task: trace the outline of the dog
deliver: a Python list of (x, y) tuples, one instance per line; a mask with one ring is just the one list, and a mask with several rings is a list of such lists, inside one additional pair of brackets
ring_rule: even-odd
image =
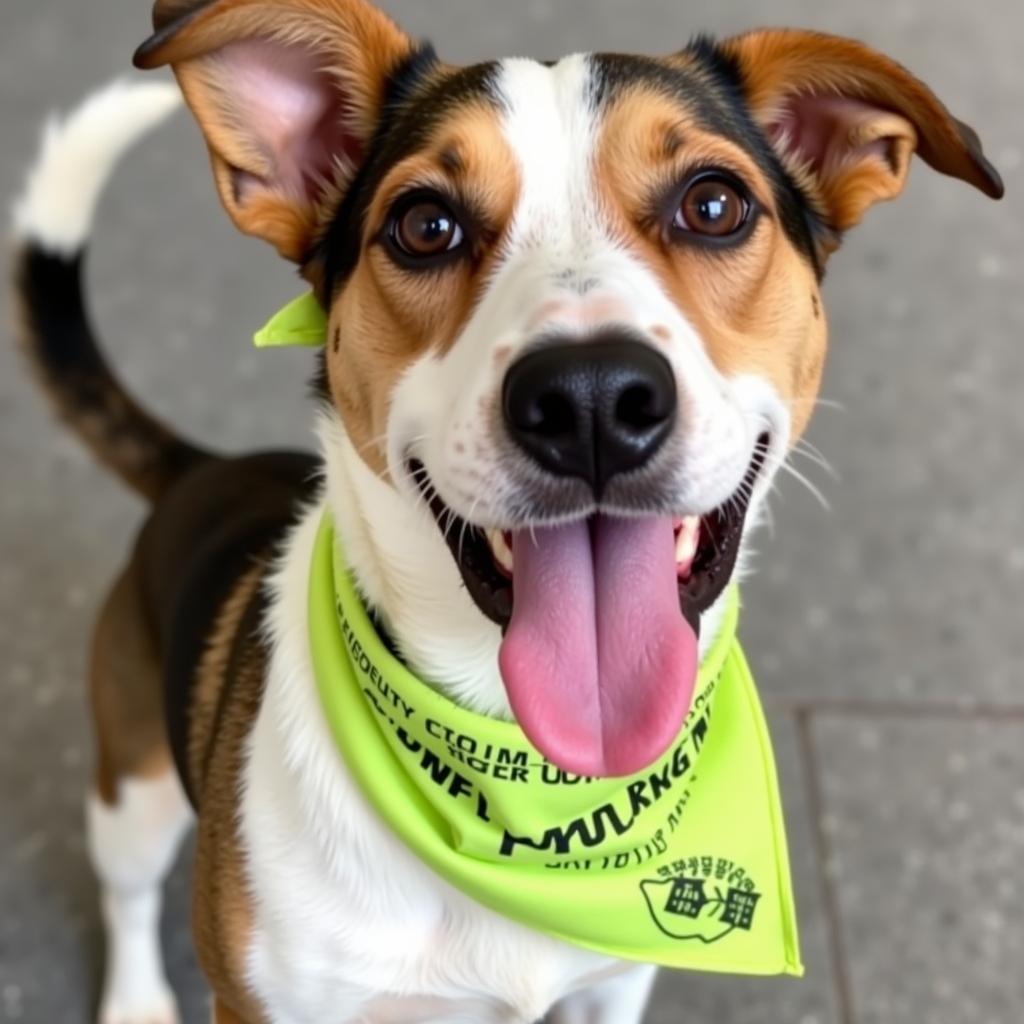
[(374, 812), (329, 733), (317, 695), (309, 638), (307, 583), (320, 525), (329, 512), (354, 583), (392, 653), (448, 700), (479, 715), (516, 722), (550, 765), (585, 778), (627, 777), (662, 756), (691, 707), (695, 667), (713, 644), (766, 494), (815, 407), (828, 335), (819, 287), (830, 255), (871, 205), (901, 193), (913, 156), (997, 199), (1003, 189), (975, 134), (902, 66), (854, 41), (798, 30), (763, 30), (720, 41), (702, 37), (665, 58), (578, 54), (550, 64), (514, 58), (461, 68), (446, 64), (365, 0), (157, 0), (153, 35), (135, 54), (140, 69), (170, 65), (208, 144), (216, 187), (231, 220), (296, 264), (326, 317), (315, 379), (319, 456), (279, 452), (224, 458), (178, 436), (131, 399), (104, 360), (85, 313), (80, 270), (95, 201), (117, 158), (179, 103), (173, 84), (113, 86), (52, 128), (16, 213), (22, 346), (57, 411), (102, 461), (151, 504), (151, 511), (97, 621), (89, 672), (98, 761), (87, 804), (88, 848), (100, 879), (108, 946), (101, 1024), (171, 1024), (178, 1016), (159, 952), (160, 885), (195, 819), (194, 934), (218, 1024), (366, 1022), (637, 1024), (656, 970), (546, 935), (492, 910), (435, 875)]

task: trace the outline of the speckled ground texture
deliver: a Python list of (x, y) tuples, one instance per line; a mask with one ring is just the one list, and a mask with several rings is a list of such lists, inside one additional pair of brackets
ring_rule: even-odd
[[(810, 437), (829, 459), (840, 479), (797, 461), (833, 505), (827, 513), (791, 480), (774, 500), (775, 534), (762, 537), (758, 576), (747, 588), (743, 634), (771, 713), (787, 808), (808, 972), (805, 981), (664, 976), (647, 1020), (652, 1024), (1014, 1024), (1024, 1018), (1024, 607), (1024, 542), (1019, 529), (1024, 501), (1024, 241), (1023, 9), (1017, 0), (856, 0), (776, 0), (772, 5), (669, 0), (388, 0), (387, 8), (456, 61), (517, 52), (546, 58), (581, 49), (660, 51), (698, 31), (729, 32), (763, 23), (805, 25), (860, 37), (893, 54), (933, 85), (957, 115), (975, 125), (1007, 180), (1009, 198), (999, 205), (918, 165), (904, 199), (874, 213), (833, 261), (826, 289), (833, 345), (823, 397)], [(8, 343), (0, 354), (0, 1021), (82, 1024), (92, 1018), (102, 954), (96, 895), (83, 849), (81, 801), (92, 758), (82, 682), (87, 635), (95, 607), (139, 520), (141, 508), (53, 424)], [(236, 236), (218, 210), (196, 130), (181, 116), (124, 165), (103, 204), (89, 274), (96, 315), (118, 369), (145, 400), (193, 436), (234, 451), (260, 445), (309, 444), (308, 358), (296, 353), (253, 354), (248, 331), (296, 290), (290, 271), (258, 245)], [(0, 196), (15, 192), (44, 115), (121, 71), (149, 26), (147, 0), (1, 0), (0, 13)], [(207, 1002), (188, 938), (188, 866), (183, 863), (170, 886), (165, 927), (170, 968), (188, 1023), (207, 1021)]]

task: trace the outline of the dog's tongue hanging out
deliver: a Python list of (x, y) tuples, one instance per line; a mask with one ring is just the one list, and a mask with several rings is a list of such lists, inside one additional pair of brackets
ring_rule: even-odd
[(671, 518), (619, 519), (601, 517), (556, 527), (522, 531), (514, 535), (513, 615), (500, 654), (500, 668), (514, 714), (530, 740), (553, 764), (574, 774), (597, 776), (621, 776), (642, 770), (663, 754), (679, 732), (691, 702), (697, 671), (697, 636), (680, 611), (673, 522)]

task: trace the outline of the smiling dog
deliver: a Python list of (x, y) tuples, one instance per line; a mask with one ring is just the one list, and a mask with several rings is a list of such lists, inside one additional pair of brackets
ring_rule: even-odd
[(166, 1024), (176, 1018), (158, 947), (160, 886), (192, 817), (185, 791), (198, 811), (195, 937), (220, 1022), (465, 1022), (633, 1024), (641, 1019), (654, 970), (583, 949), (505, 918), (439, 879), (376, 816), (326, 727), (310, 651), (308, 581), (320, 524), (329, 513), (360, 596), (390, 651), (442, 696), (470, 712), (511, 721), (564, 777), (622, 778), (656, 763), (688, 721), (701, 662), (708, 658), (729, 608), (729, 584), (774, 473), (807, 425), (821, 377), (827, 334), (819, 287), (828, 256), (871, 205), (901, 192), (914, 156), (996, 198), (1003, 188), (974, 134), (903, 68), (856, 42), (802, 31), (762, 31), (719, 42), (701, 38), (667, 58), (580, 54), (549, 64), (514, 58), (457, 69), (412, 40), (365, 0), (159, 0), (153, 37), (135, 55), (140, 68), (171, 65), (208, 143), (220, 198), (234, 223), (296, 262), (327, 316), (317, 379), (321, 459), (286, 453), (223, 459), (180, 439), (131, 401), (102, 359), (85, 316), (79, 270), (93, 205), (117, 156), (177, 103), (167, 85), (119, 87), (97, 96), (51, 133), (17, 212), (24, 347), (58, 410), (101, 459), (154, 505), (98, 622), (90, 671), (99, 760), (87, 816), (110, 942), (102, 1024)]

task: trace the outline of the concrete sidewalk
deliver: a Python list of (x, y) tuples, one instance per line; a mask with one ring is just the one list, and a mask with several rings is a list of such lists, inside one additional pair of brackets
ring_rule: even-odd
[[(578, 49), (662, 50), (700, 30), (727, 32), (765, 22), (806, 25), (861, 37), (892, 54), (933, 85), (956, 115), (976, 126), (1007, 182), (1009, 198), (999, 205), (918, 165), (903, 200), (873, 214), (832, 263), (827, 292), (834, 344), (823, 397), (844, 408), (822, 407), (810, 435), (841, 476), (837, 483), (809, 462), (802, 466), (835, 506), (830, 515), (788, 480), (775, 504), (775, 533), (762, 539), (759, 575), (746, 587), (743, 636), (770, 711), (783, 779), (808, 975), (804, 981), (664, 976), (648, 1020), (653, 1024), (1014, 1024), (1024, 1019), (1024, 545), (1020, 530), (1024, 500), (1024, 241), (1023, 6), (1016, 0), (866, 0), (844, 4), (786, 0), (763, 6), (675, 0), (432, 0), (389, 0), (387, 7), (454, 60), (517, 52), (544, 57)], [(101, 956), (97, 900), (82, 844), (81, 800), (91, 760), (83, 682), (86, 639), (95, 608), (142, 511), (52, 422), (9, 345), (0, 345), (0, 693), (0, 1020), (78, 1024), (90, 1020)], [(246, 341), (251, 329), (297, 289), (289, 270), (258, 245), (237, 237), (216, 205), (202, 145), (184, 116), (129, 160), (104, 203), (89, 271), (95, 311), (113, 361), (139, 395), (187, 433), (225, 449), (309, 443), (308, 359), (298, 352), (254, 354)], [(0, 196), (13, 196), (36, 142), (40, 119), (120, 71), (148, 29), (148, 0), (4, 0), (0, 9)], [(187, 935), (187, 874), (183, 867), (170, 886), (166, 927), (170, 964), (189, 1024), (206, 1021), (205, 996)]]

